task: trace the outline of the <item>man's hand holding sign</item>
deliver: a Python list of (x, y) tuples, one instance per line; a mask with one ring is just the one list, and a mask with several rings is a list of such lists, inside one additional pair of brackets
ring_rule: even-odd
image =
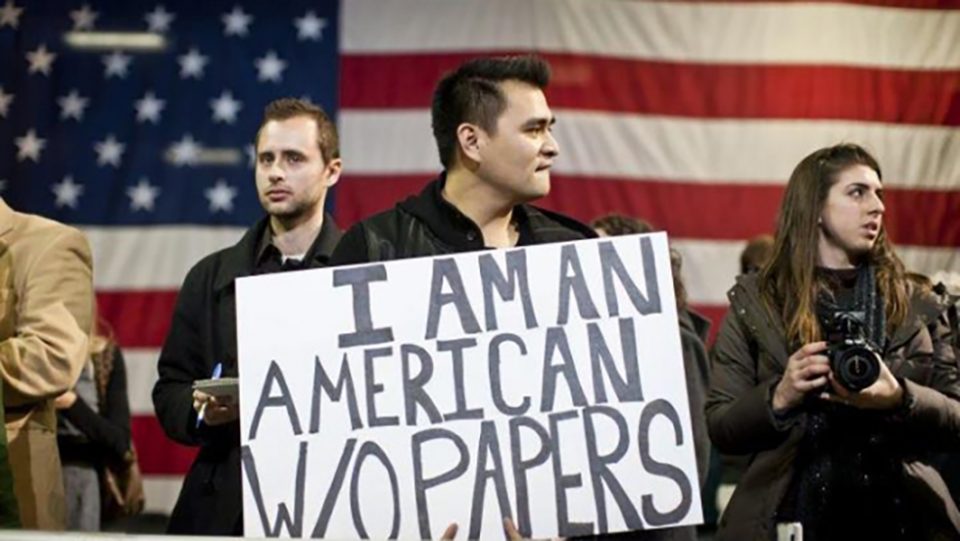
[(249, 536), (439, 538), (451, 521), (460, 525), (460, 538), (504, 538), (504, 518), (510, 518), (524, 537), (554, 537), (700, 523), (699, 493), (665, 234), (657, 234), (421, 259), (246, 278), (238, 281), (238, 329), (240, 358), (245, 530)]

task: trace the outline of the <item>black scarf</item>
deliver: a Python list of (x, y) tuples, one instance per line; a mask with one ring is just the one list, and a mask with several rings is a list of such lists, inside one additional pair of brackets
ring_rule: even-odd
[(823, 269), (819, 272), (825, 276), (829, 289), (823, 290), (818, 297), (817, 310), (820, 321), (824, 322), (840, 311), (854, 312), (863, 324), (865, 338), (881, 351), (886, 348), (886, 318), (883, 294), (877, 288), (875, 266), (867, 264), (859, 266), (855, 271), (855, 280), (851, 297), (845, 272)]

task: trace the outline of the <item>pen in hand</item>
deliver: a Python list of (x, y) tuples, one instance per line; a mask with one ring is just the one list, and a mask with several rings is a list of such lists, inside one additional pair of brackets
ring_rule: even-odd
[[(199, 428), (202, 422), (203, 422), (204, 416), (209, 400), (202, 404), (197, 417), (196, 427)], [(214, 367), (212, 372), (211, 379), (219, 379), (222, 374), (222, 363), (217, 363)]]

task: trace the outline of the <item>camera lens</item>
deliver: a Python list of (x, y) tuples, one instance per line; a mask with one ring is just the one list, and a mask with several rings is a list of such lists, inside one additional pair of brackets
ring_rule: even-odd
[(873, 351), (862, 347), (852, 347), (841, 352), (833, 366), (835, 376), (840, 384), (852, 391), (859, 391), (871, 385), (878, 379), (880, 372), (880, 359)]

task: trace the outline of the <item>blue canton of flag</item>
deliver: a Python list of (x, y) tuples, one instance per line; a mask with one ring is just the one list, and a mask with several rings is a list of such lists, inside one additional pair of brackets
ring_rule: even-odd
[[(161, 4), (6, 0), (0, 7), (0, 167), (0, 194), (17, 210), (45, 215), (68, 223), (105, 226), (169, 224), (248, 225), (262, 214), (252, 178), (253, 140), (265, 104), (282, 96), (307, 97), (335, 117), (338, 65), (337, 2), (298, 1), (262, 3), (166, 1)], [(161, 46), (155, 50), (128, 48), (83, 48), (70, 43), (96, 32), (142, 32)]]

